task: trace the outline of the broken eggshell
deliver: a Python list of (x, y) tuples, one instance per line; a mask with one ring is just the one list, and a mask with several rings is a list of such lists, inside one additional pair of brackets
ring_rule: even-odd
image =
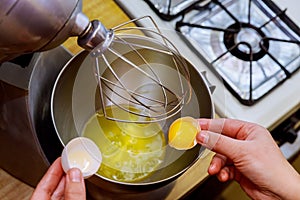
[(62, 153), (61, 157), (63, 170), (67, 173), (68, 170), (72, 168), (76, 168), (80, 169), (84, 178), (88, 178), (97, 172), (101, 164), (102, 160), (102, 155), (98, 147), (91, 139), (84, 137), (77, 137), (68, 142), (68, 143), (65, 147)]

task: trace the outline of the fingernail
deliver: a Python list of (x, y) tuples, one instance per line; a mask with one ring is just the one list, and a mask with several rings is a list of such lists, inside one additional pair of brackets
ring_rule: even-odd
[(81, 171), (79, 169), (75, 168), (71, 169), (69, 171), (69, 176), (71, 181), (74, 182), (81, 182)]
[(210, 164), (209, 169), (209, 171), (214, 171), (216, 167), (216, 165), (214, 164)]
[(199, 119), (198, 122), (199, 126), (203, 129), (207, 129), (208, 128), (208, 124), (207, 120), (203, 120)]
[(229, 176), (229, 175), (227, 170), (221, 170), (220, 173), (220, 178), (222, 182), (224, 182), (228, 180)]
[(199, 143), (204, 145), (208, 143), (209, 136), (207, 132), (205, 131), (200, 131), (200, 132), (197, 136), (196, 138)]

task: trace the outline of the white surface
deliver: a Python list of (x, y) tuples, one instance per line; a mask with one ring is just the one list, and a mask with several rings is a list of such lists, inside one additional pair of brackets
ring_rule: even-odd
[[(197, 56), (187, 45), (187, 43), (174, 31), (174, 24), (176, 19), (170, 22), (164, 21), (159, 18), (144, 1), (138, 0), (117, 0), (120, 6), (133, 18), (140, 17), (146, 15), (150, 15), (162, 30), (162, 31), (175, 45), (186, 58), (191, 61), (199, 72), (203, 71), (207, 71), (207, 75), (210, 82), (217, 87), (213, 94), (213, 99), (217, 113), (222, 117), (234, 118), (257, 123), (265, 127), (270, 129), (294, 109), (299, 109), (300, 105), (300, 85), (299, 87), (300, 73), (299, 69), (292, 77), (276, 88), (254, 105), (249, 107), (243, 105), (226, 89), (224, 85)], [(277, 3), (281, 9), (288, 8), (287, 14), (296, 21), (297, 25), (300, 23), (298, 10), (300, 3), (298, 0), (276, 0), (275, 3)], [(140, 25), (147, 26), (149, 25), (146, 23)]]
[(282, 9), (288, 8), (287, 9), (287, 13), (286, 13), (299, 27), (300, 23), (300, 15), (299, 11), (300, 5), (300, 1), (298, 0), (272, 0)]

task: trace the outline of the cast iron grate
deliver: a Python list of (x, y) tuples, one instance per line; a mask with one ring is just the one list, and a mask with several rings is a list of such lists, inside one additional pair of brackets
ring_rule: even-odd
[(226, 0), (222, 1), (214, 0), (205, 8), (195, 6), (189, 13), (183, 13), (181, 20), (176, 23), (176, 30), (180, 31), (183, 35), (198, 52), (200, 57), (204, 60), (223, 81), (226, 86), (234, 95), (239, 101), (245, 105), (252, 105), (287, 79), (300, 68), (300, 43), (299, 39), (300, 33), (299, 28), (286, 14), (286, 10), (280, 10), (272, 1), (262, 0)]

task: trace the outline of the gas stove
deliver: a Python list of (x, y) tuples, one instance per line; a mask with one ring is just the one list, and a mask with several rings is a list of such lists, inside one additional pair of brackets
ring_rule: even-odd
[(189, 17), (184, 17), (176, 23), (176, 27), (196, 50), (212, 71), (222, 78), (226, 86), (241, 103), (245, 105), (252, 105), (277, 86), (282, 82), (288, 79), (300, 66), (300, 32), (298, 27), (285, 15), (285, 11), (278, 9), (271, 1), (241, 0), (230, 1), (214, 1), (199, 11), (199, 7), (193, 7), (196, 13)]
[[(208, 1), (200, 0), (196, 1), (170, 0), (157, 1), (153, 0), (133, 0), (129, 1), (123, 0), (115, 0), (124, 9), (131, 18), (136, 18), (146, 15), (150, 15), (161, 29), (180, 51), (196, 68), (199, 72), (206, 71), (207, 77), (210, 83), (216, 86), (213, 97), (216, 113), (221, 117), (234, 118), (257, 123), (269, 129), (277, 131), (280, 124), (289, 119), (300, 109), (300, 89), (299, 85), (300, 75), (300, 32), (299, 28), (300, 16), (296, 8), (300, 6), (300, 2), (296, 0), (285, 1), (281, 0), (265, 0), (261, 1), (255, 0), (216, 0)], [(147, 23), (138, 24), (147, 27)], [(294, 139), (298, 136), (296, 132)]]

